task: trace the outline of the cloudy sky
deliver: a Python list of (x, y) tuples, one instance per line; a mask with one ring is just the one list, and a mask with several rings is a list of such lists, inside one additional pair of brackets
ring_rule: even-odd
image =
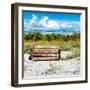
[(76, 33), (80, 32), (80, 15), (78, 14), (74, 14), (58, 13), (53, 13), (39, 12), (23, 11), (23, 15), (24, 27), (24, 31), (30, 33), (34, 32), (35, 31), (42, 32), (40, 33), (47, 34), (54, 33), (59, 34), (57, 33), (64, 34), (71, 34), (76, 32)]

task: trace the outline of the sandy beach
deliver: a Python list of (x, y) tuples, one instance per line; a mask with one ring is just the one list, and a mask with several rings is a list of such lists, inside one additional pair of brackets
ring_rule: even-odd
[[(74, 76), (80, 76), (80, 57), (68, 60), (64, 61), (66, 60), (52, 61), (35, 61), (29, 60), (29, 56), (31, 55), (28, 54), (24, 54), (24, 78), (46, 78), (50, 77), (48, 78), (53, 77), (67, 77), (71, 76), (69, 77)], [(66, 57), (68, 55), (73, 54), (70, 52), (62, 52), (62, 57)]]

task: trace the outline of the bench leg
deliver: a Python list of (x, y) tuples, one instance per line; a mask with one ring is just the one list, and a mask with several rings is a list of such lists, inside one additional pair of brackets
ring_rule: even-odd
[(30, 52), (29, 60), (32, 60), (32, 54)]

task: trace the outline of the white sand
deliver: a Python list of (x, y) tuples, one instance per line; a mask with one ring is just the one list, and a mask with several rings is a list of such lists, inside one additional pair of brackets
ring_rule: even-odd
[[(57, 61), (35, 61), (29, 60), (29, 56), (31, 56), (29, 54), (25, 54), (24, 57), (24, 77), (33, 78), (41, 78), (41, 77), (45, 78), (52, 77), (64, 77), (75, 76), (79, 76), (80, 74), (80, 58), (75, 58), (70, 60), (64, 61), (63, 60)], [(67, 53), (68, 52), (62, 52), (62, 56), (65, 57), (69, 54), (70, 56), (71, 52)]]

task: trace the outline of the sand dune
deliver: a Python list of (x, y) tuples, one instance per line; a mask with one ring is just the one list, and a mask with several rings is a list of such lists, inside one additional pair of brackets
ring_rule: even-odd
[[(25, 54), (24, 57), (24, 77), (27, 78), (39, 78), (43, 77), (41, 78), (56, 77), (64, 77), (75, 76), (79, 76), (80, 74), (80, 57), (64, 61), (63, 60), (57, 61), (35, 61), (29, 60), (29, 56), (31, 56), (29, 54)], [(68, 52), (64, 52), (62, 53), (64, 58), (66, 56), (69, 54), (71, 54), (71, 52), (67, 53)]]

